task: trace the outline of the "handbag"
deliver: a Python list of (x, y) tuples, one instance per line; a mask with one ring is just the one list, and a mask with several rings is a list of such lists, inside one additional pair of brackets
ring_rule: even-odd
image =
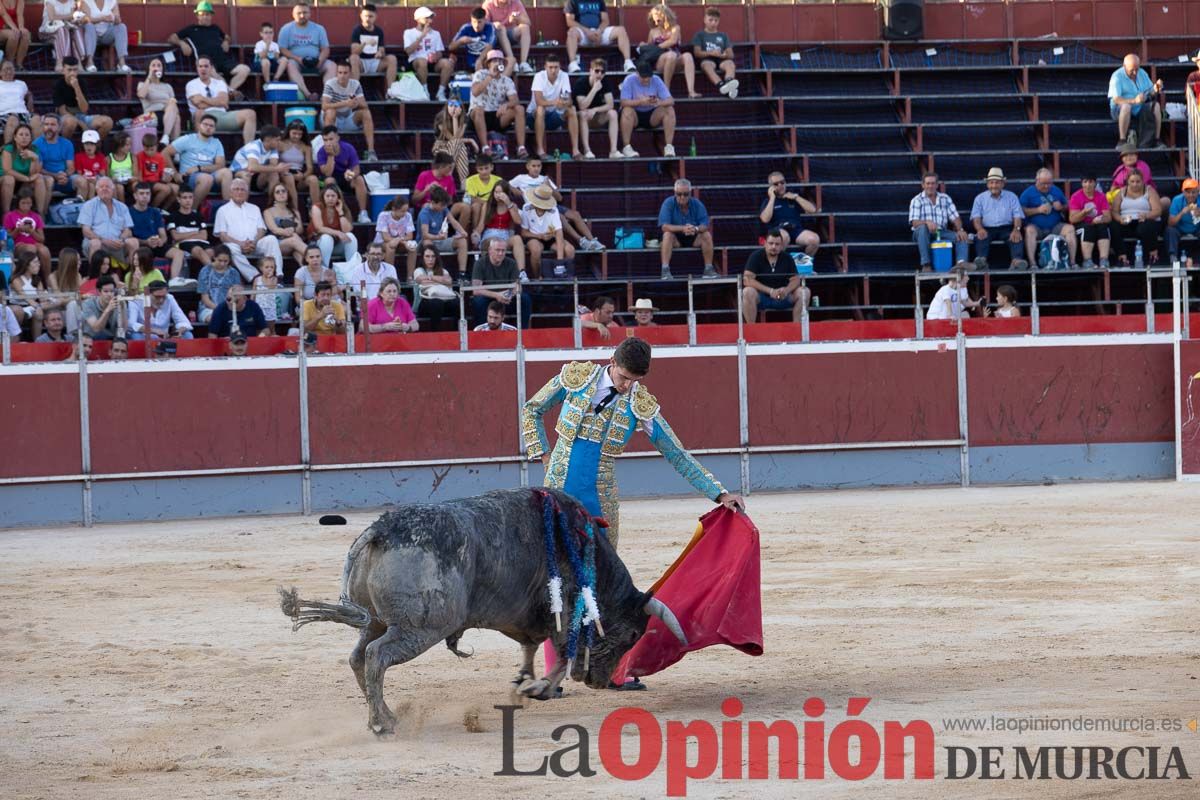
[(645, 237), (642, 229), (627, 229), (623, 227), (618, 227), (614, 233), (614, 243), (615, 249), (624, 250), (643, 249), (645, 246)]

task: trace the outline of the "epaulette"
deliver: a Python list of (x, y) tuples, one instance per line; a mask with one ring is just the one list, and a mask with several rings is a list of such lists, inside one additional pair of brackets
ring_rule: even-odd
[(649, 421), (659, 412), (659, 404), (655, 397), (639, 383), (634, 390), (630, 405), (632, 412), (636, 418), (642, 421)]
[(600, 366), (592, 362), (582, 361), (572, 361), (563, 366), (560, 373), (560, 381), (565, 388), (571, 391), (578, 390), (587, 384)]

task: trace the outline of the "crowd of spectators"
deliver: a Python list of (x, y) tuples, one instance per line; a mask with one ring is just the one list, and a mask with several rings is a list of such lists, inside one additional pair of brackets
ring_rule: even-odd
[[(422, 331), (413, 305), (436, 331), (457, 317), (460, 291), (477, 330), (503, 328), (505, 316), (527, 326), (536, 300), (521, 287), (537, 279), (568, 276), (576, 255), (605, 249), (579, 210), (565, 206), (562, 191), (544, 172), (550, 131), (564, 131), (572, 159), (635, 158), (634, 131), (661, 132), (663, 157), (676, 157), (674, 75), (680, 71), (688, 97), (696, 97), (696, 69), (725, 97), (739, 94), (734, 51), (715, 7), (705, 9), (704, 27), (689, 39), (665, 3), (650, 8), (646, 41), (633, 43), (624, 27), (611, 24), (604, 0), (567, 0), (566, 66), (549, 52), (538, 70), (530, 60), (531, 22), (521, 0), (487, 0), (458, 31), (442, 36), (433, 9), (416, 8), (411, 28), (389, 40), (372, 5), (363, 6), (344, 61), (334, 61), (328, 34), (301, 2), (280, 32), (261, 24), (250, 65), (239, 61), (206, 0), (195, 6), (196, 21), (168, 38), (196, 67), (180, 98), (164, 76), (164, 57), (151, 58), (135, 89), (144, 114), (116, 133), (113, 118), (93, 113), (79, 73), (96, 71), (97, 47), (113, 47), (116, 68), (127, 73), (127, 33), (114, 0), (82, 0), (82, 16), (50, 0), (39, 36), (54, 48), (53, 113), (34, 114), (34, 96), (16, 73), (29, 47), (28, 32), (3, 30), (6, 59), (0, 66), (0, 216), (13, 245), (14, 264), (3, 326), (36, 340), (131, 339), (148, 336), (190, 336), (198, 323), (212, 336), (265, 335), (287, 327), (301, 333), (338, 333), (350, 326), (373, 333)], [(1158, 145), (1161, 81), (1153, 83), (1132, 54), (1110, 79), (1109, 100), (1121, 152), (1107, 192), (1092, 175), (1068, 198), (1045, 169), (1017, 196), (998, 167), (990, 170), (965, 219), (932, 172), (909, 204), (909, 222), (920, 269), (932, 270), (934, 250), (949, 244), (956, 270), (945, 298), (964, 296), (968, 268), (1045, 266), (1046, 239), (1059, 267), (1154, 263), (1192, 255), (1200, 222), (1196, 181), (1185, 181), (1180, 196), (1160, 197), (1138, 148)], [(821, 211), (810, 198), (788, 188), (785, 174), (771, 171), (758, 215), (759, 245), (745, 261), (739, 307), (747, 323), (774, 309), (799, 319), (813, 297), (803, 281), (822, 245), (811, 218)], [(360, 78), (381, 73), (389, 85), (410, 69), (444, 107), (436, 114), (431, 162), (403, 195), (373, 217), (364, 167), (377, 161), (374, 122)], [(680, 178), (662, 201), (657, 220), (660, 279), (669, 281), (680, 250), (695, 250), (701, 277), (717, 278), (715, 227), (691, 182)], [(239, 106), (252, 74), (266, 82), (289, 78), (319, 109), (320, 138), (294, 119), (282, 131)], [(44, 234), (52, 203), (76, 198), (79, 244), (52, 257)], [(579, 317), (583, 326), (606, 338), (618, 309), (604, 296)], [(616, 47), (625, 73), (613, 81), (602, 57), (583, 65), (582, 48)], [(495, 161), (509, 157), (510, 131), (526, 173), (507, 181), (495, 175)], [(641, 298), (630, 310), (639, 325), (654, 325), (654, 302)], [(186, 314), (171, 293), (192, 290), (200, 297), (195, 311)], [(471, 73), (468, 91), (449, 85), (458, 68)], [(529, 97), (520, 97), (513, 75), (532, 75)], [(361, 307), (345, 305), (346, 289), (366, 292)], [(220, 133), (240, 133), (241, 145), (227, 152)], [(82, 302), (38, 295), (79, 290)], [(993, 265), (993, 244), (1007, 248), (1007, 259)], [(354, 225), (373, 226), (365, 249)], [(593, 149), (591, 132), (607, 137), (607, 147)], [(342, 134), (363, 137), (362, 155)], [(251, 199), (253, 190), (265, 194), (265, 208)]]

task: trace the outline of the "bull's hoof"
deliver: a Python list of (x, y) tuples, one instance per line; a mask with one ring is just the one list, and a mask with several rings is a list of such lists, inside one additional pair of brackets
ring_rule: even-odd
[(550, 682), (544, 678), (536, 680), (529, 680), (525, 681), (517, 687), (517, 692), (522, 695), (536, 700), (543, 701), (555, 698), (561, 697), (563, 691), (561, 686), (556, 688), (552, 692)]
[(395, 733), (394, 725), (378, 723), (371, 723), (368, 727), (376, 736), (378, 738), (382, 739), (394, 737)]
[(525, 671), (520, 671), (511, 683), (519, 687), (525, 683), (531, 681), (535, 678), (535, 674)]

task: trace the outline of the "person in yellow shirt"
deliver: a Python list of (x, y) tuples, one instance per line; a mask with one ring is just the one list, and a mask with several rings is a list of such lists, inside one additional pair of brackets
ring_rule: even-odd
[(304, 302), (302, 310), (302, 323), (304, 333), (329, 334), (344, 333), (346, 328), (346, 311), (341, 303), (333, 299), (333, 285), (327, 281), (320, 281), (315, 286), (314, 298)]
[(486, 204), (491, 197), (493, 189), (500, 183), (500, 177), (494, 174), (494, 164), (493, 157), (486, 153), (480, 153), (476, 160), (476, 173), (470, 176), (464, 184), (464, 199), (469, 205), (471, 214), (469, 230), (474, 230), (477, 224)]

